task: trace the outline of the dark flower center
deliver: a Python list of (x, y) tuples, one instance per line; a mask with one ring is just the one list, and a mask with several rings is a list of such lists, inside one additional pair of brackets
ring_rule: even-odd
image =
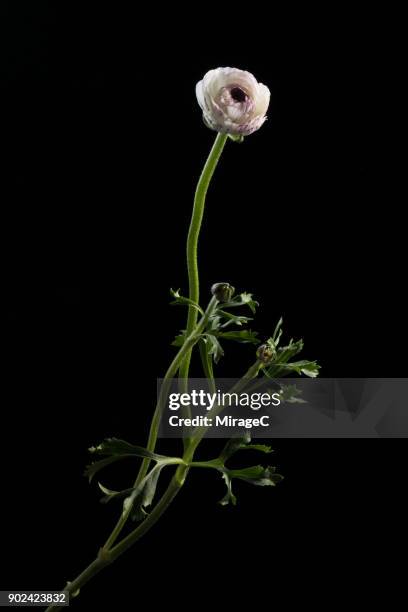
[(231, 89), (230, 94), (233, 100), (237, 102), (243, 102), (246, 100), (247, 96), (245, 92), (239, 87), (235, 87)]

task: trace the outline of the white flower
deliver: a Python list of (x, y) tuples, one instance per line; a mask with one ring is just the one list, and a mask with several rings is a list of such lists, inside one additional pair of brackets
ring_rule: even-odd
[(270, 91), (264, 84), (258, 83), (254, 76), (249, 72), (234, 68), (225, 67), (212, 70), (206, 73), (203, 79), (196, 84), (196, 94), (198, 102), (203, 112), (204, 121), (208, 127), (219, 132), (239, 136), (247, 136), (260, 128), (265, 121), (270, 99)]

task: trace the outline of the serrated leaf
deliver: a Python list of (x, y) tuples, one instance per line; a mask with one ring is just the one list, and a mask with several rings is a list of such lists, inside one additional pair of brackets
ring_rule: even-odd
[(280, 363), (284, 363), (289, 361), (293, 357), (299, 353), (303, 350), (304, 344), (302, 339), (300, 339), (295, 342), (291, 339), (289, 345), (283, 347), (278, 350), (278, 355), (277, 359)]
[(96, 446), (89, 448), (89, 452), (93, 454), (119, 456), (123, 455), (128, 456), (133, 456), (141, 458), (148, 458), (158, 462), (168, 458), (166, 457), (149, 451), (143, 447), (131, 444), (123, 440), (116, 438), (106, 438), (103, 442)]
[(244, 292), (238, 295), (228, 302), (223, 304), (223, 309), (244, 306), (248, 306), (253, 314), (256, 312), (256, 308), (260, 304), (252, 298), (252, 294)]
[(199, 305), (199, 304), (189, 298), (184, 297), (180, 295), (179, 290), (176, 290), (170, 289), (170, 293), (173, 298), (176, 298), (171, 303), (171, 305), (180, 305), (192, 307), (196, 309), (200, 314), (204, 315), (204, 311), (202, 309)]
[[(271, 364), (271, 365), (264, 369), (264, 373), (271, 378), (276, 378), (280, 376), (284, 376), (288, 374), (289, 370), (285, 369), (286, 364), (303, 349), (303, 340), (299, 340), (295, 342), (291, 339), (288, 345), (277, 349), (274, 359)], [(273, 339), (269, 339), (268, 342), (271, 342), (271, 346), (275, 345)]]
[(232, 481), (227, 472), (223, 472), (222, 474), (222, 478), (223, 478), (227, 487), (227, 491), (225, 495), (218, 503), (223, 506), (225, 506), (231, 503), (232, 505), (236, 505), (237, 501), (237, 499), (232, 490)]
[(108, 438), (98, 445), (90, 448), (89, 451), (93, 454), (106, 456), (105, 458), (90, 464), (86, 467), (84, 474), (91, 482), (94, 476), (102, 469), (119, 460), (126, 458), (147, 458), (154, 461), (159, 465), (166, 465), (170, 463), (174, 463), (181, 462), (181, 459), (174, 457), (168, 457), (151, 452), (144, 448), (139, 446), (133, 445), (123, 440), (115, 438)]
[(252, 298), (252, 294), (243, 292), (245, 293), (240, 294), (241, 299), (242, 303), (248, 306), (253, 313), (257, 312), (256, 311), (256, 307), (260, 304)]
[(233, 438), (228, 441), (221, 452), (219, 458), (222, 464), (223, 464), (233, 455), (240, 450), (255, 450), (266, 453), (271, 453), (272, 451), (271, 447), (267, 445), (259, 444), (251, 444), (251, 440), (250, 433), (247, 431), (243, 437), (239, 438)]
[(313, 378), (318, 376), (320, 367), (315, 361), (310, 361), (302, 360), (304, 361), (292, 362), (286, 364), (282, 364), (282, 369), (288, 372), (295, 372), (298, 374), (303, 374), (309, 377)]
[(220, 315), (213, 315), (208, 322), (207, 331), (211, 332), (216, 331), (218, 331), (221, 326), (222, 320)]
[(308, 403), (301, 397), (302, 391), (295, 386), (297, 385), (282, 385), (279, 392), (279, 397), (283, 403)]
[(227, 441), (219, 456), (219, 458), (223, 464), (234, 454), (239, 450), (247, 445), (250, 441), (250, 436), (249, 432), (246, 432), (244, 437), (237, 438), (233, 438)]
[(312, 361), (314, 362), (308, 362), (301, 368), (301, 372), (307, 376), (313, 378), (317, 377), (319, 373), (320, 366), (318, 365), (316, 361)]
[(281, 475), (276, 473), (276, 468), (271, 466), (265, 467), (261, 465), (258, 465), (234, 470), (228, 470), (228, 474), (231, 479), (236, 478), (257, 486), (274, 486), (284, 478)]
[(221, 358), (225, 354), (217, 338), (212, 334), (205, 334), (205, 339), (208, 344), (208, 354), (213, 356), (214, 362), (217, 364)]
[(170, 457), (151, 452), (144, 448), (116, 438), (110, 438), (105, 440), (100, 444), (89, 449), (91, 453), (99, 455), (108, 455), (103, 459), (88, 466), (85, 472), (90, 481), (96, 473), (106, 466), (121, 459), (130, 457), (147, 458), (157, 463), (136, 487), (118, 491), (109, 489), (100, 483), (98, 485), (104, 495), (100, 502), (105, 503), (113, 499), (124, 499), (123, 504), (123, 513), (130, 513), (132, 520), (142, 520), (146, 515), (145, 508), (152, 504), (155, 494), (160, 473), (164, 466), (169, 465), (178, 465), (184, 463), (183, 459), (178, 457)]
[(224, 332), (218, 332), (217, 336), (224, 339), (237, 341), (242, 343), (246, 343), (259, 344), (259, 338), (257, 337), (258, 333), (247, 329), (243, 329), (245, 330), (240, 330)]
[(224, 329), (225, 328), (233, 324), (234, 324), (240, 327), (244, 325), (253, 320), (252, 317), (241, 316), (237, 316), (233, 314), (223, 310), (217, 310), (219, 315), (219, 319), (226, 319), (226, 321), (221, 323), (220, 328)]
[(291, 339), (290, 344), (277, 350), (277, 362), (281, 363), (285, 363), (289, 362), (289, 360), (295, 356), (303, 350), (304, 344), (302, 339), (295, 342)]
[(239, 469), (231, 470), (224, 468), (222, 470), (222, 475), (227, 487), (227, 491), (225, 495), (219, 502), (222, 505), (226, 505), (230, 503), (236, 505), (237, 500), (232, 491), (232, 483), (234, 479), (241, 480), (256, 486), (274, 486), (283, 480), (283, 476), (276, 473), (276, 468), (271, 466), (265, 468), (262, 464)]
[(243, 447), (242, 446), (242, 450), (252, 450), (262, 452), (266, 454), (272, 453), (273, 449), (268, 445), (260, 444), (250, 444)]

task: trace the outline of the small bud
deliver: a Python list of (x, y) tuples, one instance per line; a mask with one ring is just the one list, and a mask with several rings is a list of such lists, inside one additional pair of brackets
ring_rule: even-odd
[(257, 350), (257, 354), (256, 352), (257, 357), (262, 363), (267, 364), (271, 362), (275, 355), (275, 353), (273, 349), (270, 345), (266, 344), (262, 344)]
[(214, 297), (220, 302), (227, 302), (231, 299), (235, 292), (235, 288), (228, 283), (215, 283), (211, 288), (211, 292)]

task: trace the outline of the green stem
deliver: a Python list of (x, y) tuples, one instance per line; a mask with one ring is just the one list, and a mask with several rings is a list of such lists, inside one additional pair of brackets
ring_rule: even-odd
[(199, 349), (201, 361), (205, 377), (208, 381), (209, 388), (210, 392), (214, 393), (216, 392), (216, 388), (213, 370), (212, 357), (208, 354), (204, 340), (205, 339), (200, 339), (199, 344)]
[[(147, 447), (147, 450), (153, 452), (157, 441), (159, 427), (162, 415), (164, 402), (167, 396), (171, 379), (175, 376), (181, 364), (188, 354), (190, 354), (193, 347), (200, 338), (200, 336), (205, 329), (217, 305), (217, 300), (214, 296), (210, 301), (208, 306), (203, 316), (198, 324), (196, 323), (192, 331), (186, 334), (186, 340), (167, 371), (164, 378), (165, 384), (162, 385), (157, 406), (152, 420)], [(144, 459), (136, 482), (140, 482), (147, 472), (150, 463), (150, 459)]]
[[(73, 581), (69, 583), (65, 589), (71, 594), (75, 593), (94, 576), (120, 556), (145, 534), (149, 531), (151, 527), (155, 524), (171, 503), (184, 484), (188, 471), (196, 450), (206, 431), (205, 428), (201, 430), (197, 430), (197, 436), (193, 439), (192, 443), (186, 451), (183, 457), (183, 464), (179, 465), (167, 489), (155, 507), (142, 523), (115, 546), (109, 550), (105, 547), (101, 549), (97, 558)], [(253, 379), (258, 373), (261, 366), (259, 360), (248, 369), (244, 377), (231, 389), (237, 391), (246, 385), (248, 380)], [(47, 608), (46, 612), (56, 612), (62, 609), (59, 605), (52, 605)]]
[[(153, 452), (155, 449), (165, 400), (167, 396), (171, 379), (175, 377), (181, 363), (188, 352), (200, 338), (201, 333), (204, 331), (210, 317), (212, 315), (217, 304), (217, 300), (213, 296), (203, 316), (174, 358), (167, 371), (164, 377), (160, 393), (151, 424), (147, 446), (147, 450)], [(122, 513), (104, 546), (108, 551), (116, 541), (126, 523), (131, 511), (131, 506), (127, 511)], [(150, 463), (150, 459), (145, 458), (142, 462), (139, 472), (134, 484), (134, 488), (140, 483), (147, 474)]]
[(167, 489), (155, 507), (139, 526), (118, 543), (116, 546), (111, 549), (110, 553), (112, 560), (115, 560), (133, 545), (137, 541), (150, 530), (150, 528), (154, 525), (170, 504), (184, 483), (186, 473), (189, 467), (185, 465), (180, 465), (172, 479)]
[[(94, 576), (100, 572), (108, 563), (102, 559), (98, 556), (74, 581), (68, 583), (64, 589), (64, 591), (69, 593), (71, 599), (78, 594), (80, 589)], [(46, 612), (56, 612), (65, 608), (57, 604), (51, 604), (46, 610)]]
[[(258, 359), (248, 370), (244, 376), (230, 389), (229, 393), (240, 393), (247, 385), (249, 380), (252, 380), (257, 377), (259, 372), (262, 367), (262, 363)], [(204, 427), (198, 427), (193, 434), (189, 447), (184, 454), (183, 459), (186, 463), (191, 463), (196, 449), (208, 430), (208, 427), (202, 426)], [(208, 414), (209, 417), (214, 417), (222, 412), (224, 405), (217, 405)]]
[[(199, 277), (197, 256), (198, 242), (204, 212), (206, 193), (228, 137), (227, 135), (218, 133), (198, 182), (195, 194), (192, 216), (187, 239), (187, 261), (189, 284), (189, 298), (199, 304)], [(183, 389), (187, 388), (192, 349), (198, 338), (193, 336), (197, 325), (198, 311), (193, 306), (189, 306), (186, 330), (186, 341), (170, 366), (164, 378), (166, 380), (173, 378), (179, 369), (179, 375)], [(155, 449), (162, 412), (162, 407), (160, 397), (150, 427), (147, 449), (151, 451)], [(127, 520), (131, 509), (120, 517), (114, 529), (107, 540), (105, 546), (110, 548), (118, 538)], [(150, 459), (144, 459), (141, 465), (135, 486), (145, 477), (150, 463)], [(200, 323), (203, 322), (202, 330), (209, 320), (204, 316)], [(189, 440), (184, 440), (185, 447), (189, 445)], [(165, 389), (162, 385), (163, 398)], [(213, 308), (213, 299), (210, 303)]]
[[(209, 185), (219, 160), (228, 137), (229, 135), (218, 133), (199, 180), (196, 189), (192, 216), (187, 239), (187, 261), (189, 285), (189, 298), (199, 304), (199, 277), (197, 256), (198, 246), (198, 242), (204, 211), (206, 195), (208, 190)], [(191, 334), (197, 322), (197, 310), (189, 306), (186, 330), (187, 335)], [(181, 366), (179, 377), (187, 381), (189, 375), (189, 371), (191, 356), (191, 351), (189, 351)]]
[[(119, 520), (97, 558), (72, 582), (66, 588), (70, 594), (75, 593), (95, 575), (117, 558), (146, 533), (156, 522), (172, 501), (184, 483), (188, 470), (188, 463), (179, 466), (166, 491), (156, 506), (141, 524), (114, 547), (114, 544), (121, 532), (128, 518), (130, 510), (122, 515)], [(187, 241), (187, 260), (189, 284), (189, 298), (199, 304), (199, 278), (197, 256), (199, 234), (203, 217), (206, 197), (209, 185), (228, 137), (227, 135), (218, 133), (197, 185), (195, 194), (193, 211)], [(197, 326), (198, 312), (194, 307), (189, 306), (186, 330), (186, 340), (182, 347), (173, 360), (165, 375), (164, 380), (168, 381), (179, 372), (179, 377), (184, 380), (186, 385), (188, 380), (192, 349), (199, 339), (217, 302), (213, 297), (204, 316)], [(151, 451), (155, 449), (162, 412), (162, 400), (165, 395), (164, 384), (151, 424), (147, 448)], [(146, 476), (151, 460), (144, 459), (135, 483), (135, 487)], [(193, 440), (193, 444), (186, 451), (186, 456), (191, 460), (200, 440)], [(214, 385), (211, 365), (206, 356), (205, 368), (211, 372), (210, 381)], [(59, 606), (50, 605), (45, 612), (55, 612), (62, 608)]]

